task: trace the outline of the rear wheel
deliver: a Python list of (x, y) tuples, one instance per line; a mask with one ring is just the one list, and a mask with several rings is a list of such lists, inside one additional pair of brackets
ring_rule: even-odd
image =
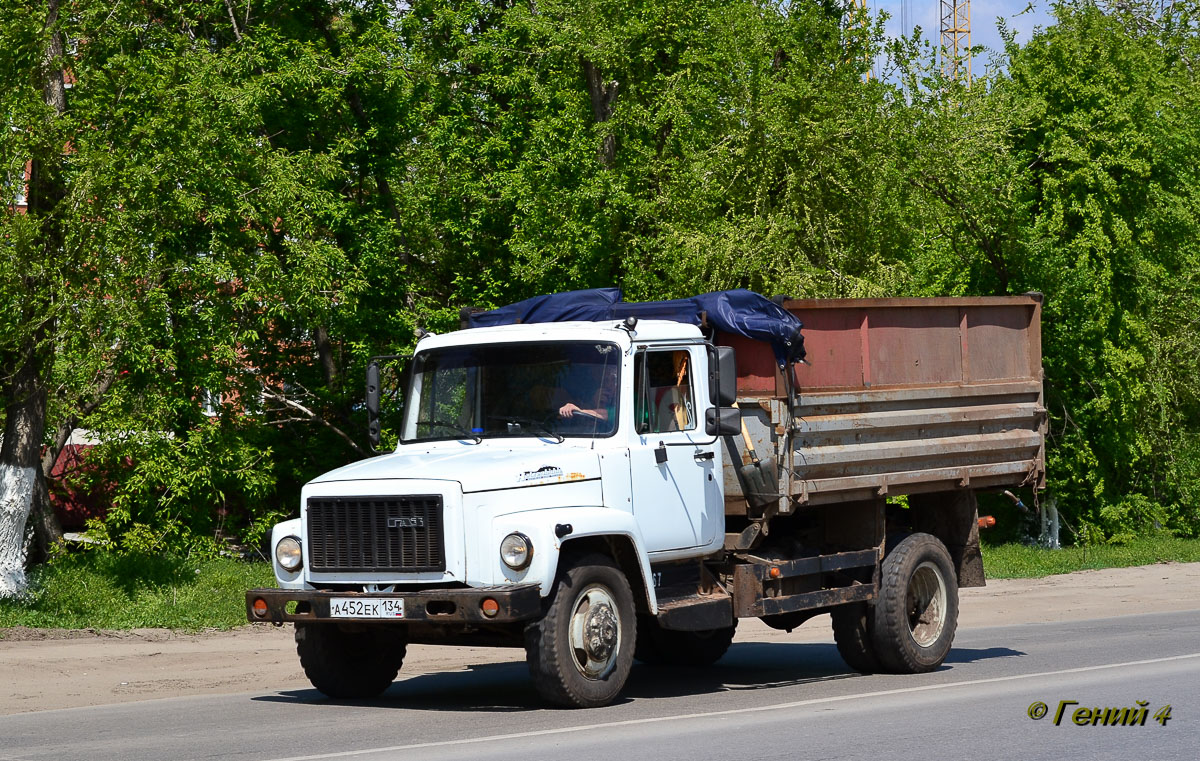
[(873, 615), (868, 615), (873, 648), (882, 668), (895, 673), (917, 673), (931, 671), (941, 665), (949, 653), (956, 630), (958, 607), (958, 585), (951, 558), (941, 541), (929, 534), (917, 533), (904, 538), (885, 559), (881, 571), (881, 588)]
[(406, 653), (406, 638), (403, 629), (377, 627), (358, 631), (342, 629), (338, 623), (297, 623), (295, 637), (302, 667), (315, 688), (329, 697), (339, 699), (373, 698), (382, 693), (395, 679)]
[(567, 707), (598, 707), (612, 702), (624, 686), (632, 665), (636, 636), (636, 625), (632, 592), (626, 577), (607, 556), (589, 553), (568, 561), (560, 571), (550, 603), (543, 617), (526, 628), (526, 657), (535, 686), (540, 694), (550, 702)]

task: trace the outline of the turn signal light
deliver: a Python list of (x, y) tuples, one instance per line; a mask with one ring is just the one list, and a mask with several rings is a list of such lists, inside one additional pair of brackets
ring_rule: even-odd
[(484, 598), (480, 605), (482, 613), (489, 618), (495, 617), (499, 612), (499, 604), (494, 598)]
[(978, 517), (978, 527), (982, 529), (986, 528), (990, 528), (996, 525), (996, 519), (990, 515), (987, 515)]
[(265, 600), (261, 598), (256, 598), (252, 604), (252, 609), (255, 616), (261, 618), (266, 617), (268, 610), (268, 606)]

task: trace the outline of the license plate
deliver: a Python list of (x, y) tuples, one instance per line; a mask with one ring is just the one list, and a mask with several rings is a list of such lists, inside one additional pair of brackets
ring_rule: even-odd
[(359, 598), (332, 598), (330, 602), (330, 616), (334, 618), (350, 618), (391, 619), (404, 617), (404, 602), (402, 598), (363, 599)]

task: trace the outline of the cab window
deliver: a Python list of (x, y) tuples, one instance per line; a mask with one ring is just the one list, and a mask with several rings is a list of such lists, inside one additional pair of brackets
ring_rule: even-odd
[(691, 430), (696, 428), (692, 372), (689, 352), (685, 350), (648, 350), (638, 354), (635, 359), (635, 375), (637, 386), (636, 420), (638, 433), (656, 433)]

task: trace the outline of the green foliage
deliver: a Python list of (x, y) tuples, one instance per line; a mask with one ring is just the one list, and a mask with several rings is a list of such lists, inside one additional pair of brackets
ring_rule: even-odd
[(899, 257), (913, 295), (1000, 294), (1035, 290), (1044, 293), (1043, 334), (1046, 401), (1051, 416), (1048, 449), (1049, 493), (1056, 497), (1068, 530), (1080, 542), (1118, 540), (1165, 528), (1184, 537), (1197, 535), (1192, 444), (1200, 411), (1196, 403), (1200, 292), (1197, 287), (1200, 192), (1196, 166), (1200, 151), (1200, 106), (1194, 64), (1198, 40), (1195, 3), (1176, 4), (1168, 11), (1137, 3), (1107, 9), (1087, 1), (1058, 4), (1056, 22), (1022, 47), (1009, 43), (1000, 72), (968, 89), (922, 86), (936, 81), (912, 54), (904, 65), (909, 100), (892, 102), (891, 121), (908, 129), (896, 141), (912, 211), (902, 216), (900, 230), (912, 243)]
[[(53, 164), (67, 197), (40, 217), (0, 213), (0, 354), (37, 338), (53, 348), (43, 378), (50, 393), (48, 437), (61, 425), (90, 429), (103, 441), (76, 479), (111, 490), (112, 507), (92, 531), (121, 552), (176, 551), (210, 555), (232, 534), (256, 541), (277, 516), (294, 511), (300, 485), (322, 471), (364, 454), (361, 381), (368, 356), (410, 351), (416, 328), (452, 330), (462, 305), (488, 306), (570, 288), (620, 285), (630, 298), (661, 298), (732, 286), (800, 296), (927, 296), (1042, 292), (1050, 485), (1067, 525), (1081, 541), (1121, 540), (1160, 528), (1184, 537), (1200, 535), (1200, 280), (1200, 99), (1196, 3), (1099, 5), (1083, 0), (1059, 4), (1056, 24), (1005, 50), (995, 73), (967, 87), (941, 79), (930, 43), (920, 39), (884, 41), (880, 23), (847, 22), (838, 2), (627, 0), (492, 2), (465, 0), (263, 2), (170, 4), (125, 1), (74, 3), (59, 25), (74, 46), (63, 62), (75, 79), (63, 117), (52, 116), (33, 77), (48, 38), (36, 13), (0, 14), (0, 173), (9, 178), (33, 154)], [(886, 45), (886, 77), (864, 76)]]
[(157, 627), (194, 631), (207, 628), (228, 629), (245, 624), (245, 589), (274, 585), (270, 564), (245, 562), (225, 558), (185, 559), (178, 556), (138, 553), (118, 554), (91, 551), (61, 556), (33, 571), (29, 592), (18, 600), (0, 600), (0, 627), (22, 626), (33, 627), (119, 629)]
[(1105, 13), (1093, 5), (1083, 3), (1059, 7), (1058, 24), (1011, 55), (1009, 75), (995, 86), (1026, 103), (1027, 111), (1011, 150), (1028, 169), (1029, 218), (1022, 232), (1024, 253), (1012, 267), (1021, 285), (1047, 292), (1044, 341), (1048, 404), (1053, 416), (1053, 445), (1049, 453), (1051, 487), (1084, 534), (1122, 538), (1168, 525), (1186, 535), (1196, 532), (1193, 486), (1179, 479), (1176, 442), (1197, 424), (1196, 316), (1200, 303), (1197, 287), (1200, 192), (1195, 159), (1200, 153), (1200, 99), (1188, 57), (1179, 53), (1196, 42), (1194, 27), (1170, 15), (1151, 20), (1128, 10)]
[[(100, 444), (89, 456), (91, 489), (102, 489), (113, 473), (120, 472), (120, 484), (102, 521), (96, 518), (89, 525), (89, 537), (123, 553), (185, 552), (191, 555), (213, 556), (222, 549), (221, 538), (238, 533), (249, 543), (262, 540), (265, 519), (282, 517), (280, 512), (248, 507), (262, 503), (275, 487), (271, 472), (261, 462), (272, 454), (270, 449), (261, 449), (239, 431), (215, 424), (198, 426), (178, 438), (157, 434), (142, 434)], [(127, 452), (136, 451), (136, 458), (127, 460)]]

